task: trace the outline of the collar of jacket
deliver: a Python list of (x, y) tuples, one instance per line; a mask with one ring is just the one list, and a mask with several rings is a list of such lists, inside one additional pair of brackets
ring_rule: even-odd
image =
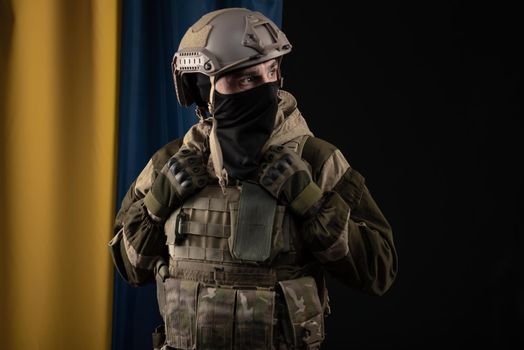
[[(275, 120), (275, 125), (270, 137), (262, 149), (262, 153), (269, 147), (273, 145), (281, 145), (300, 137), (307, 136), (314, 136), (308, 126), (306, 121), (297, 107), (297, 102), (294, 96), (290, 93), (284, 90), (279, 90), (278, 94), (279, 100), (279, 106)], [(186, 146), (195, 148), (199, 150), (203, 153), (210, 152), (207, 142), (212, 126), (212, 121), (210, 117), (192, 126), (184, 136), (183, 142)], [(212, 161), (213, 156), (209, 156), (208, 169), (211, 176), (215, 177)]]

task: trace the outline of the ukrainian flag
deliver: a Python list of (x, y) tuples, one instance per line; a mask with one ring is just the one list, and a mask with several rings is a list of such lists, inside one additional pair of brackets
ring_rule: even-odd
[(0, 0), (0, 338), (0, 349), (151, 349), (151, 332), (160, 320), (156, 304), (154, 287), (134, 288), (127, 286), (114, 271), (107, 245), (112, 236), (113, 219), (122, 197), (154, 151), (171, 140), (180, 136), (196, 121), (192, 110), (178, 107), (171, 78), (170, 63), (180, 39), (188, 27), (205, 13), (222, 7), (245, 7), (262, 12), (280, 24), (282, 13), (282, 0), (264, 1), (239, 1), (39, 0)]

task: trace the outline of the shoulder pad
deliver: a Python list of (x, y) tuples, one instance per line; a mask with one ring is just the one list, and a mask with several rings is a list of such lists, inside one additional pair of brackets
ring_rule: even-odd
[(155, 153), (152, 157), (152, 162), (155, 170), (159, 171), (172, 156), (178, 151), (182, 144), (182, 138), (178, 138), (170, 142), (155, 152)]
[(308, 137), (305, 142), (302, 153), (302, 158), (304, 159), (311, 165), (313, 174), (312, 173), (314, 182), (319, 178), (322, 168), (324, 164), (327, 160), (337, 149), (334, 145), (322, 139), (314, 137)]

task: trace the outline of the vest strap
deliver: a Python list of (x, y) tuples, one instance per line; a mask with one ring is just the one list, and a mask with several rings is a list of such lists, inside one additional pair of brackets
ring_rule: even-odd
[(277, 283), (276, 272), (272, 269), (268, 267), (256, 267), (223, 265), (219, 266), (200, 262), (192, 261), (176, 260), (171, 262), (170, 271), (170, 277), (195, 281), (213, 285), (224, 285), (234, 287), (273, 289)]
[(224, 238), (228, 238), (230, 235), (231, 229), (230, 225), (225, 225), (213, 223), (204, 223), (193, 221), (182, 221), (179, 226), (178, 232), (182, 234), (188, 234), (204, 236), (208, 236)]

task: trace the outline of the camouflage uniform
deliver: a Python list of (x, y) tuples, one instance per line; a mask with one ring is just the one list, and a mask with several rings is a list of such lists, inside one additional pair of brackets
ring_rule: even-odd
[[(273, 131), (262, 152), (278, 145), (299, 156), (307, 166), (312, 179), (323, 195), (315, 215), (304, 217), (296, 215), (288, 206), (278, 201), (266, 225), (269, 229), (258, 235), (258, 225), (245, 226), (240, 218), (246, 217), (243, 199), (251, 190), (258, 194), (257, 201), (248, 204), (264, 213), (264, 196), (253, 182), (224, 181), (216, 174), (216, 162), (210, 142), (213, 131), (213, 121), (205, 118), (191, 128), (182, 139), (174, 140), (156, 152), (127, 192), (117, 216), (110, 247), (115, 264), (122, 277), (130, 284), (139, 286), (156, 281), (159, 307), (165, 323), (165, 337), (162, 341), (165, 348), (190, 349), (318, 349), (324, 338), (324, 317), (329, 313), (328, 296), (325, 281), (326, 271), (348, 286), (375, 295), (383, 295), (396, 277), (397, 258), (390, 226), (370, 194), (363, 177), (349, 165), (342, 153), (336, 147), (313, 135), (290, 93), (280, 89), (278, 93), (279, 104)], [(199, 191), (188, 197), (163, 221), (159, 221), (146, 207), (144, 201), (164, 166), (183, 146), (198, 150), (204, 157), (210, 182)]]

